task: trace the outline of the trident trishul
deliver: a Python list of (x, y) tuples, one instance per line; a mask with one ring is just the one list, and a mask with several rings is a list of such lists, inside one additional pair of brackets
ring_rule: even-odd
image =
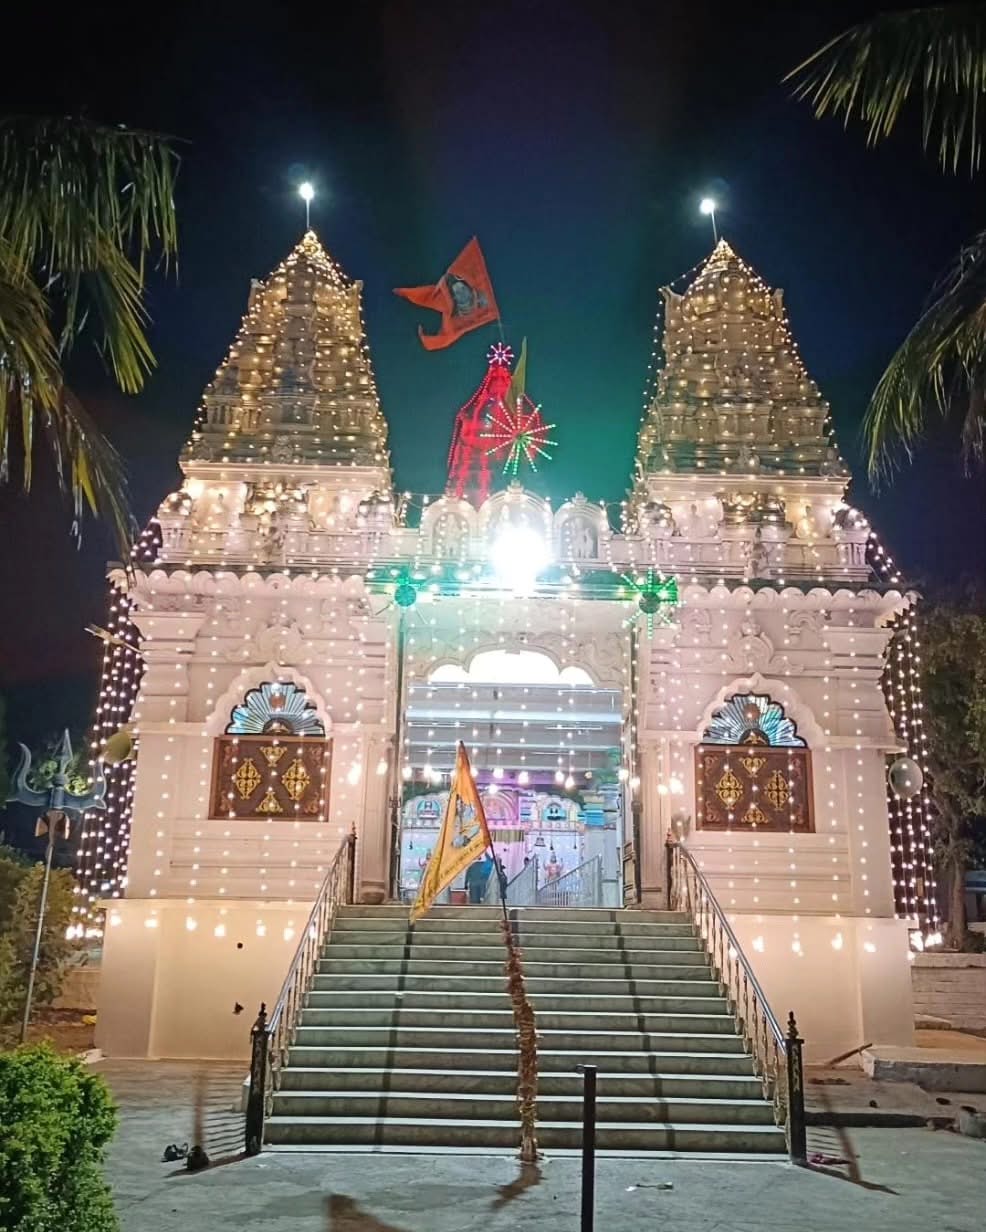
[(39, 958), (55, 840), (59, 831), (67, 838), (69, 827), (69, 813), (80, 814), (91, 809), (105, 809), (106, 782), (99, 762), (95, 780), (86, 792), (80, 794), (67, 791), (68, 769), (74, 757), (69, 734), (66, 728), (56, 751), (56, 768), (47, 790), (32, 789), (27, 782), (32, 763), (31, 751), (23, 744), (19, 745), (21, 752), (19, 763), (13, 778), (13, 790), (8, 795), (7, 800), (43, 810), (37, 821), (36, 835), (48, 834), (44, 874), (32, 962), (29, 974), (21, 1033), (22, 1043), (26, 1037)]

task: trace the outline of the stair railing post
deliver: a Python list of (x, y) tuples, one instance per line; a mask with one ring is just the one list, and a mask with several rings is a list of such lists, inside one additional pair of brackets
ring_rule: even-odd
[(787, 1035), (785, 1040), (787, 1071), (787, 1092), (788, 1096), (787, 1123), (789, 1156), (793, 1162), (803, 1164), (807, 1163), (807, 1151), (803, 1059), (803, 1040), (799, 1035), (793, 1010), (789, 1015)]
[(665, 875), (666, 901), (665, 906), (668, 910), (672, 909), (673, 877), (673, 862), (676, 845), (670, 829), (665, 841), (666, 856)]
[(264, 1131), (269, 1043), (267, 1028), (266, 1003), (261, 1003), (260, 1010), (251, 1030), (251, 1059), (245, 1123), (245, 1148), (248, 1155), (258, 1154), (262, 1150)]
[(583, 1076), (582, 1170), (581, 1201), (581, 1232), (593, 1232), (594, 1222), (595, 1145), (596, 1139), (596, 1090), (597, 1066), (589, 1064), (576, 1066)]
[(349, 847), (347, 878), (347, 896), (345, 900), (349, 905), (355, 903), (356, 857), (357, 834), (354, 826), (347, 840)]

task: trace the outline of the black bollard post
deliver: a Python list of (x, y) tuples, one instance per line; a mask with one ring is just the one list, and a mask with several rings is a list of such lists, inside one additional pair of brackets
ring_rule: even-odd
[(596, 1089), (597, 1069), (595, 1065), (586, 1064), (576, 1067), (583, 1075), (582, 1179), (581, 1206), (581, 1232), (593, 1232), (594, 1222), (594, 1183), (596, 1123)]

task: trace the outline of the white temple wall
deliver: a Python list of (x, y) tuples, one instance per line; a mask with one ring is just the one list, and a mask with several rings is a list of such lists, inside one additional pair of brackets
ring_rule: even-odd
[(188, 904), (180, 900), (127, 899), (115, 903), (108, 916), (100, 986), (95, 1045), (111, 1057), (245, 1060), (249, 1057), (251, 1025), (262, 1001), (273, 1006), (311, 908), (306, 904), (289, 905), (266, 902), (207, 900)]
[[(872, 611), (737, 610), (724, 605), (680, 609), (675, 627), (656, 629), (640, 674), (641, 864), (645, 905), (665, 906), (666, 836), (669, 830), (686, 842), (729, 919), (776, 1013), (794, 1009), (812, 1061), (821, 1061), (867, 1042), (908, 1043), (912, 1027), (907, 925), (895, 919), (886, 790), (886, 754), (896, 746), (879, 681), (886, 631), (874, 627)], [(714, 710), (730, 695), (763, 692), (780, 702), (811, 750), (814, 833), (700, 829), (697, 818), (695, 750)]]

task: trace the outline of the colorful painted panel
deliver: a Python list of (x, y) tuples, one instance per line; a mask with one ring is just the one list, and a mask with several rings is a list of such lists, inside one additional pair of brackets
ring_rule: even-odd
[(788, 747), (703, 745), (696, 748), (697, 828), (707, 830), (725, 830), (813, 832), (812, 792), (810, 753), (806, 748)]
[(332, 744), (328, 740), (266, 734), (258, 736), (221, 736), (215, 743), (211, 817), (269, 820), (323, 819), (327, 813)]

